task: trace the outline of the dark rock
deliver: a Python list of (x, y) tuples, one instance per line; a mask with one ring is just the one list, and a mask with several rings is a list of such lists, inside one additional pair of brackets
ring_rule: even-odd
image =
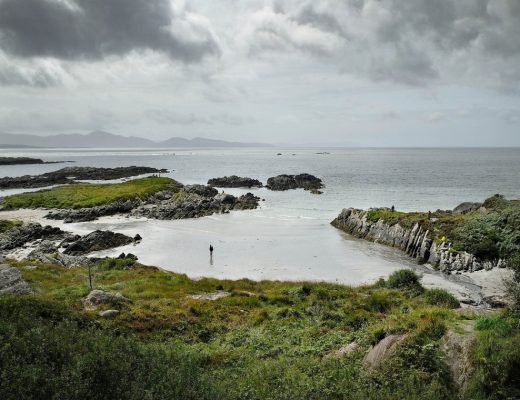
[(141, 241), (142, 239), (141, 235), (139, 234), (137, 234), (135, 235), (133, 240), (136, 242)]
[(88, 208), (55, 210), (48, 213), (44, 218), (55, 220), (62, 220), (66, 223), (79, 222), (84, 222), (96, 220), (100, 217), (113, 215), (121, 213), (128, 213), (144, 203), (144, 201), (135, 197), (134, 199), (124, 200), (119, 200), (106, 205), (96, 206)]
[(479, 209), (482, 205), (482, 203), (474, 202), (463, 202), (453, 209), (453, 213), (460, 214), (465, 214), (472, 211)]
[(32, 290), (28, 284), (23, 279), (19, 270), (6, 264), (0, 264), (0, 293), (27, 294), (32, 293)]
[(241, 177), (234, 175), (228, 176), (217, 178), (210, 179), (208, 182), (208, 185), (216, 187), (235, 188), (242, 188), (261, 187), (264, 185), (258, 180), (246, 177)]
[(83, 255), (91, 252), (103, 250), (117, 247), (129, 244), (133, 242), (132, 238), (124, 234), (107, 231), (96, 230), (81, 238), (68, 246), (64, 252), (64, 254), (76, 256)]
[(255, 196), (251, 193), (247, 193), (247, 194), (240, 196), (234, 206), (233, 209), (237, 210), (238, 209), (240, 210), (255, 209), (259, 206), (258, 205), (260, 198), (256, 196)]
[(193, 184), (195, 185), (188, 185), (184, 186), (184, 188), (185, 192), (189, 193), (196, 194), (203, 197), (213, 197), (217, 195), (219, 191), (210, 186), (203, 185), (197, 184)]
[(77, 180), (108, 180), (126, 178), (151, 173), (164, 173), (169, 172), (166, 170), (147, 167), (132, 166), (128, 167), (107, 168), (85, 167), (69, 167), (35, 176), (27, 175), (19, 177), (8, 177), (0, 178), (0, 189), (25, 188), (35, 188), (49, 186), (59, 184), (64, 184), (73, 183)]
[(277, 191), (281, 191), (293, 189), (304, 188), (302, 189), (313, 191), (313, 193), (317, 193), (319, 189), (323, 188), (323, 184), (321, 179), (309, 174), (303, 173), (305, 174), (293, 175), (287, 175), (285, 174), (272, 177), (268, 179), (266, 187), (271, 190)]
[(507, 300), (505, 296), (495, 295), (491, 295), (483, 298), (483, 302), (489, 305), (490, 307), (495, 308), (503, 308), (509, 305)]

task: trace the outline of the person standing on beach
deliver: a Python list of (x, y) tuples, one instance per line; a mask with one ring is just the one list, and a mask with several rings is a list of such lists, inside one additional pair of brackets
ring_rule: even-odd
[(211, 256), (213, 254), (213, 250), (214, 250), (212, 245), (210, 244), (209, 248), (210, 254)]

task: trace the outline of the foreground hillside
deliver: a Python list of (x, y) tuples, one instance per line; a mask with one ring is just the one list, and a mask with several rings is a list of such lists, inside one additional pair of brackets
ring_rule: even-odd
[(46, 264), (12, 264), (35, 293), (28, 295), (0, 294), (0, 399), (33, 399), (56, 398), (79, 399), (422, 399), (453, 399), (459, 395), (470, 399), (515, 398), (520, 397), (520, 383), (517, 373), (520, 366), (520, 333), (517, 319), (512, 311), (484, 313), (458, 309), (458, 301), (442, 290), (424, 290), (412, 272), (401, 271), (375, 285), (356, 288), (322, 283), (304, 283), (203, 280), (193, 281), (185, 276), (139, 265), (128, 258), (102, 260), (92, 268), (93, 288), (103, 291), (90, 293), (87, 268), (68, 269)]

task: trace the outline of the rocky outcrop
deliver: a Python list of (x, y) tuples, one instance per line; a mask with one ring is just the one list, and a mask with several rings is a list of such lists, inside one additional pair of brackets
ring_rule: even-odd
[(36, 188), (54, 185), (74, 183), (79, 180), (107, 180), (118, 179), (136, 176), (144, 174), (155, 173), (165, 173), (169, 170), (147, 167), (131, 166), (129, 167), (106, 168), (84, 167), (69, 167), (39, 175), (27, 175), (19, 177), (8, 177), (0, 178), (0, 189), (29, 188)]
[(110, 231), (105, 231), (97, 230), (82, 237), (68, 246), (64, 251), (64, 254), (78, 256), (86, 254), (91, 252), (109, 249), (129, 244), (133, 242), (133, 238), (123, 234)]
[(0, 251), (8, 251), (22, 246), (29, 242), (44, 238), (50, 240), (60, 240), (64, 239), (67, 233), (56, 227), (44, 226), (38, 223), (29, 223), (14, 227), (0, 234)]
[(253, 209), (258, 207), (259, 198), (249, 193), (239, 197), (224, 193), (217, 194), (213, 196), (204, 196), (205, 189), (192, 187), (187, 190), (182, 192), (170, 199), (151, 204), (143, 205), (132, 211), (132, 216), (165, 220), (191, 218), (196, 218), (210, 215), (216, 213), (226, 213), (234, 209), (238, 210)]
[(274, 177), (269, 178), (266, 185), (267, 188), (274, 191), (282, 191), (301, 188), (305, 190), (308, 190), (314, 193), (322, 193), (318, 190), (324, 187), (321, 179), (309, 174), (303, 173), (305, 174), (293, 175), (285, 175), (285, 174)]
[(4, 293), (23, 294), (28, 294), (32, 293), (32, 290), (26, 281), (24, 281), (19, 270), (6, 264), (0, 264), (0, 294)]
[(417, 223), (410, 229), (403, 227), (399, 224), (389, 224), (382, 220), (372, 221), (368, 219), (366, 211), (349, 208), (343, 210), (339, 216), (332, 221), (332, 225), (354, 236), (375, 242), (398, 248), (417, 260), (418, 263), (428, 263), (444, 272), (457, 271), (466, 271), (471, 272), (484, 269), (488, 270), (503, 264), (502, 260), (489, 261), (479, 259), (473, 255), (466, 252), (459, 252), (453, 250), (449, 241), (438, 243), (432, 239), (429, 231), (424, 229)]
[(145, 202), (138, 198), (133, 198), (135, 199), (119, 200), (106, 205), (96, 206), (87, 208), (75, 209), (63, 209), (50, 211), (44, 218), (55, 220), (62, 220), (66, 223), (81, 222), (92, 221), (104, 216), (111, 216), (111, 215), (128, 213)]
[(210, 179), (207, 184), (210, 186), (216, 187), (233, 188), (242, 188), (261, 187), (264, 185), (259, 180), (251, 178), (245, 177), (241, 177), (234, 175), (228, 176), (217, 178)]
[(61, 253), (58, 248), (54, 243), (47, 241), (43, 241), (39, 246), (28, 254), (24, 259), (24, 261), (38, 261), (43, 263), (61, 266), (67, 268), (77, 268), (90, 265), (94, 263), (99, 259), (95, 258), (91, 258), (83, 256), (77, 256)]
[(472, 211), (479, 209), (482, 205), (482, 203), (472, 202), (463, 202), (453, 209), (453, 213), (458, 214), (465, 214)]

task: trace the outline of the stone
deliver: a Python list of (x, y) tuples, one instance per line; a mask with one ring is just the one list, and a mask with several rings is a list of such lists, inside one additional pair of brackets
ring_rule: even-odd
[(497, 294), (483, 297), (483, 302), (490, 306), (492, 308), (503, 308), (509, 305), (509, 303), (510, 303), (506, 297), (506, 293), (503, 294), (505, 295), (499, 295)]
[(110, 309), (111, 310), (100, 311), (98, 315), (103, 318), (112, 318), (116, 316), (120, 313), (118, 310)]
[(363, 365), (366, 369), (371, 370), (378, 368), (382, 363), (386, 359), (395, 352), (398, 346), (406, 337), (406, 335), (389, 335), (383, 339), (377, 344), (371, 348), (365, 357), (363, 361)]
[(27, 294), (33, 293), (29, 285), (22, 277), (20, 271), (16, 268), (6, 264), (0, 264), (0, 293)]
[(214, 187), (235, 188), (242, 188), (261, 187), (264, 185), (259, 180), (251, 178), (245, 177), (241, 177), (234, 175), (230, 175), (232, 176), (227, 176), (223, 177), (210, 179), (207, 184)]
[(141, 235), (140, 234), (136, 234), (133, 239), (135, 242), (141, 241), (142, 239)]
[(50, 225), (44, 226), (38, 223), (27, 223), (22, 225), (16, 226), (0, 234), (0, 250), (10, 250), (21, 247), (27, 243), (40, 239), (55, 240), (61, 240), (65, 237), (66, 233), (59, 228), (48, 226)]

